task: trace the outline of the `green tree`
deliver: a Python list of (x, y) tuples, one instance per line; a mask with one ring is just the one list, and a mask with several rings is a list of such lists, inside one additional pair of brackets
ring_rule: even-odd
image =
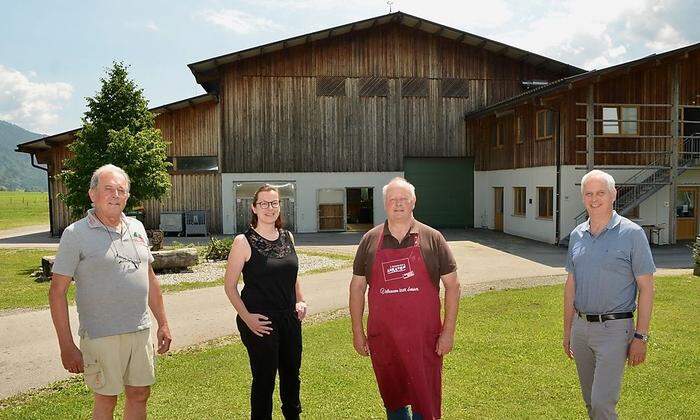
[(89, 184), (92, 173), (102, 165), (110, 163), (120, 167), (126, 171), (131, 181), (130, 194), (126, 209), (136, 208), (142, 201), (152, 198), (158, 199), (165, 195), (170, 187), (170, 178), (167, 170), (171, 164), (166, 161), (168, 143), (164, 140), (160, 131), (154, 127), (154, 117), (148, 109), (148, 101), (143, 97), (143, 92), (128, 75), (128, 66), (121, 62), (114, 62), (111, 68), (107, 69), (107, 78), (101, 78), (101, 88), (94, 98), (87, 98), (87, 109), (82, 120), (84, 126), (78, 133), (74, 142), (69, 145), (69, 149), (74, 155), (64, 160), (64, 169), (60, 175), (69, 192), (58, 196), (66, 203), (74, 217), (81, 218), (91, 206), (88, 194)]

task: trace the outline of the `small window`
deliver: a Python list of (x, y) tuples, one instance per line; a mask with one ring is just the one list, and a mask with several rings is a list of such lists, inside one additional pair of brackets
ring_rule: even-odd
[(525, 137), (525, 133), (523, 120), (522, 116), (517, 116), (515, 120), (515, 128), (516, 144), (522, 144), (524, 141)]
[(538, 193), (538, 218), (553, 219), (553, 187), (537, 187)]
[(618, 111), (618, 107), (603, 107), (603, 134), (620, 134)]
[(316, 80), (316, 92), (317, 96), (346, 96), (345, 83), (346, 78), (342, 77), (318, 77)]
[(498, 120), (497, 125), (496, 145), (495, 143), (496, 148), (502, 148), (503, 146), (505, 141), (507, 141), (507, 125), (505, 121), (503, 120)]
[(537, 132), (537, 139), (539, 140), (552, 138), (554, 133), (554, 115), (553, 111), (549, 110), (541, 110), (536, 113), (537, 119), (536, 118)]
[(618, 135), (634, 135), (638, 134), (638, 108), (633, 106), (617, 106), (613, 107), (603, 107), (602, 113), (603, 115), (603, 134)]
[(191, 156), (189, 157), (175, 157), (171, 158), (173, 161), (173, 166), (170, 171), (177, 172), (209, 172), (218, 171), (218, 156)]
[(526, 187), (513, 187), (514, 197), (514, 202), (513, 206), (514, 210), (514, 216), (526, 216)]
[(440, 96), (445, 97), (452, 97), (467, 98), (469, 95), (469, 82), (465, 79), (448, 78), (440, 80)]
[(428, 97), (428, 80), (424, 78), (407, 78), (402, 80), (401, 85), (401, 93), (402, 97)]
[(370, 97), (375, 96), (384, 97), (388, 96), (389, 91), (388, 86), (388, 81), (386, 78), (372, 77), (360, 79), (359, 86), (359, 96), (364, 97)]

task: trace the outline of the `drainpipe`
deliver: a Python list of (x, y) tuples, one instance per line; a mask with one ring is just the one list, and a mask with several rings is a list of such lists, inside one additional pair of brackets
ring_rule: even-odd
[(50, 234), (54, 236), (53, 223), (53, 201), (52, 196), (51, 177), (48, 169), (38, 165), (35, 161), (35, 154), (30, 152), (31, 165), (36, 168), (46, 172), (47, 174), (48, 199), (49, 209)]

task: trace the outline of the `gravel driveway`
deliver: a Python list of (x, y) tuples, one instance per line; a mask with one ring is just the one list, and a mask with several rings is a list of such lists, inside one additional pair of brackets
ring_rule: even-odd
[[(192, 267), (189, 271), (177, 273), (158, 274), (158, 277), (161, 284), (176, 284), (182, 282), (213, 282), (223, 277), (225, 271), (226, 261), (208, 261)], [(343, 259), (333, 258), (325, 256), (313, 255), (307, 255), (302, 253), (298, 253), (299, 263), (299, 275), (303, 274), (313, 270), (318, 270), (328, 271), (340, 269), (350, 265), (350, 261)]]

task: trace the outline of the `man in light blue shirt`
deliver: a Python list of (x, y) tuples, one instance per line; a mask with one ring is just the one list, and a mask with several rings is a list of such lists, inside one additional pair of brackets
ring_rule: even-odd
[[(625, 362), (634, 367), (645, 361), (654, 292), (653, 283), (654, 264), (646, 236), (642, 228), (614, 211), (613, 204), (616, 198), (615, 180), (608, 173), (594, 169), (582, 177), (581, 184), (584, 205), (590, 218), (571, 232), (566, 265), (568, 274), (564, 295), (564, 331), (563, 346), (567, 357), (575, 359), (583, 396), (590, 419), (617, 419), (615, 407), (619, 398)], [(636, 329), (633, 320), (634, 310), (638, 310)]]

